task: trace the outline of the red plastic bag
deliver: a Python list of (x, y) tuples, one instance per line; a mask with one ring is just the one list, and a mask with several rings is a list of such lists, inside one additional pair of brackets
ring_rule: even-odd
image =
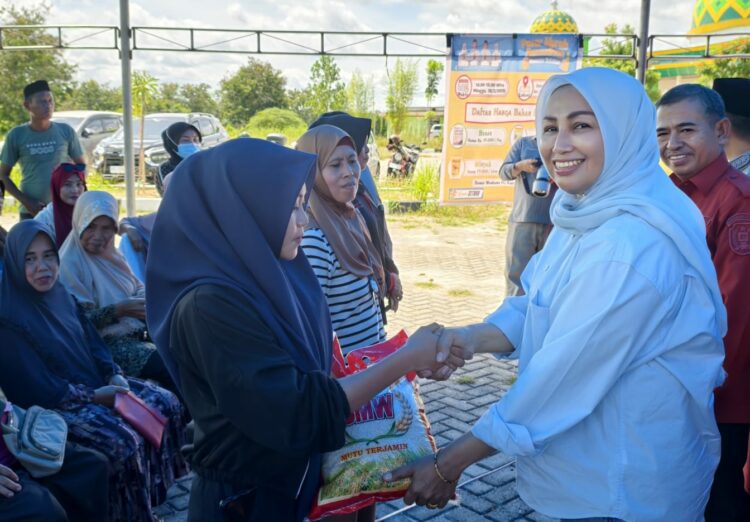
[[(310, 520), (317, 520), (324, 516), (347, 514), (379, 502), (403, 498), (410, 484), (407, 480), (386, 484), (382, 479), (382, 474), (421, 457), (435, 452), (437, 448), (426, 416), (414, 374), (409, 374), (384, 390), (347, 419), (346, 444), (338, 450), (326, 453), (323, 457), (321, 485), (309, 516)], [(354, 350), (346, 356), (342, 355), (338, 341), (334, 339), (334, 348), (332, 372), (338, 378), (353, 374), (391, 354), (405, 344), (409, 336), (402, 330), (394, 337), (383, 343)]]

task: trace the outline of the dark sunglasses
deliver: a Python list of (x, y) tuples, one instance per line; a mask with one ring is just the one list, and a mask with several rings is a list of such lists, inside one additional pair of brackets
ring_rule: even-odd
[(85, 173), (86, 169), (86, 164), (80, 163), (73, 164), (69, 163), (64, 163), (60, 165), (62, 166), (64, 172), (81, 172)]

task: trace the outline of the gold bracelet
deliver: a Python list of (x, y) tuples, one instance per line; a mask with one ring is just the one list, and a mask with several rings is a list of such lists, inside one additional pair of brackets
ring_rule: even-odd
[(434, 468), (437, 475), (443, 482), (449, 485), (455, 485), (458, 479), (452, 481), (447, 479), (441, 472), (438, 465), (438, 456), (442, 448), (438, 448), (438, 449), (434, 455)]

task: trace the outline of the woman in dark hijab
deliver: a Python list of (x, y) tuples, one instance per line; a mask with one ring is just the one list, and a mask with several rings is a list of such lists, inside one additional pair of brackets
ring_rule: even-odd
[[(185, 161), (158, 211), (147, 267), (148, 319), (155, 341), (180, 388), (196, 423), (193, 462), (197, 475), (192, 484), (188, 521), (222, 521), (220, 502), (228, 508), (242, 504), (245, 514), (241, 521), (301, 522), (309, 510), (319, 482), (321, 453), (343, 446), (347, 416), (408, 370), (435, 366), (435, 335), (432, 328), (419, 329), (399, 352), (357, 375), (337, 381), (331, 378), (332, 330), (325, 298), (306, 256), (297, 254), (307, 220), (305, 205), (315, 177), (315, 156), (295, 151), (261, 140), (236, 138)], [(456, 366), (463, 363), (453, 357), (448, 362)]]
[(177, 122), (172, 124), (165, 130), (162, 133), (163, 146), (170, 157), (159, 166), (158, 172), (155, 181), (158, 192), (162, 197), (164, 194), (164, 180), (168, 174), (172, 172), (182, 160), (195, 153), (201, 150), (202, 136), (198, 128), (193, 125), (186, 122)]
[[(178, 449), (184, 441), (183, 409), (174, 395), (149, 383), (124, 377), (112, 359), (108, 349), (81, 308), (58, 280), (59, 258), (50, 230), (37, 220), (26, 220), (15, 225), (8, 234), (4, 260), (5, 268), (0, 289), (0, 386), (8, 399), (22, 407), (37, 405), (58, 411), (69, 425), (69, 439), (106, 455), (113, 470), (110, 488), (110, 522), (154, 522), (151, 506), (163, 502), (173, 481), (188, 470)], [(112, 410), (115, 394), (129, 389), (169, 419), (160, 450), (154, 448)]]

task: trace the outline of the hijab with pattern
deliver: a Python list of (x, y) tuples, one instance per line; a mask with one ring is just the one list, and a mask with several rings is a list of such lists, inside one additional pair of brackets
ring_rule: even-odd
[[(569, 74), (554, 76), (545, 83), (537, 104), (536, 119), (538, 143), (542, 142), (544, 129), (543, 120), (551, 95), (559, 88), (568, 85), (574, 87), (591, 106), (600, 127), (604, 144), (604, 165), (600, 176), (584, 195), (573, 195), (559, 189), (552, 204), (551, 217), (555, 227), (576, 234), (584, 233), (623, 213), (629, 213), (645, 221), (670, 238), (687, 261), (698, 273), (713, 299), (717, 315), (717, 323), (723, 336), (726, 331), (726, 312), (718, 286), (716, 272), (706, 245), (704, 220), (697, 208), (669, 179), (659, 165), (659, 152), (656, 136), (656, 111), (641, 84), (631, 76), (609, 68), (585, 68)], [(552, 165), (546, 165), (549, 171), (553, 173)]]
[(379, 254), (371, 239), (363, 218), (351, 202), (345, 203), (337, 202), (332, 196), (322, 173), (324, 169), (337, 147), (343, 144), (354, 145), (349, 135), (340, 128), (325, 124), (307, 131), (297, 142), (297, 150), (318, 154), (317, 169), (314, 188), (310, 197), (309, 208), (310, 222), (307, 228), (320, 228), (333, 249), (340, 264), (343, 269), (361, 278), (373, 275), (381, 291), (384, 284), (384, 273)]
[(273, 332), (280, 345), (301, 369), (330, 372), (332, 349), (331, 321), (323, 292), (306, 257), (302, 253), (290, 262), (279, 258), (292, 211), (302, 186), (306, 185), (310, 195), (315, 173), (315, 157), (259, 139), (241, 138), (229, 141), (184, 160), (161, 204), (154, 228), (147, 263), (147, 316), (151, 334), (171, 374), (179, 386), (179, 374), (170, 350), (170, 326), (173, 312), (182, 297), (194, 287), (206, 284), (220, 285), (241, 291), (252, 304), (255, 311)]

